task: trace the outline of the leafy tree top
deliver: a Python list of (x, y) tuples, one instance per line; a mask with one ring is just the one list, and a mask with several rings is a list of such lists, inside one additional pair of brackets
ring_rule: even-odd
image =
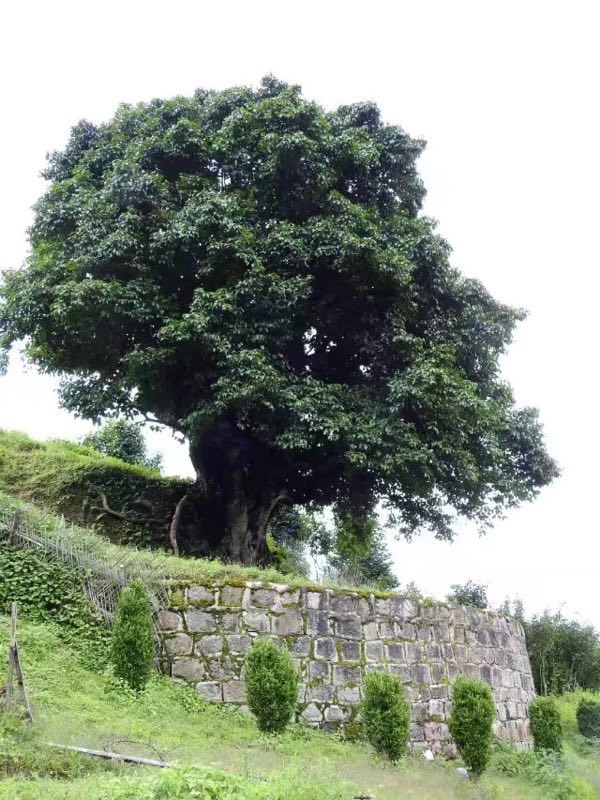
[[(479, 282), (465, 278), (449, 264), (449, 245), (436, 234), (433, 221), (419, 214), (424, 190), (415, 165), (425, 143), (382, 121), (374, 103), (357, 103), (329, 112), (303, 98), (299, 88), (268, 76), (257, 89), (243, 87), (120, 107), (113, 119), (100, 126), (84, 121), (75, 126), (65, 150), (51, 155), (45, 175), (50, 185), (37, 205), (31, 233), (31, 254), (24, 269), (6, 273), (0, 296), (0, 333), (4, 346), (25, 337), (29, 358), (43, 369), (62, 376), (62, 404), (86, 418), (142, 413), (188, 436), (198, 477), (216, 498), (242, 493), (247, 526), (260, 528), (281, 499), (322, 504), (336, 502), (362, 513), (381, 497), (398, 511), (405, 533), (427, 525), (446, 538), (457, 514), (486, 523), (505, 508), (530, 499), (558, 473), (546, 452), (535, 410), (516, 408), (511, 391), (500, 375), (498, 362), (522, 313), (495, 301)], [(224, 526), (231, 525), (231, 502)]]
[(162, 459), (160, 454), (149, 455), (141, 425), (125, 419), (114, 419), (109, 421), (99, 429), (82, 437), (81, 444), (91, 447), (104, 455), (115, 457), (132, 464), (138, 464), (160, 470)]

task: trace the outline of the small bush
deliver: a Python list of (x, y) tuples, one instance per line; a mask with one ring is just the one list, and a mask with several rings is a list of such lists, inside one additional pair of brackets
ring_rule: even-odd
[(392, 761), (396, 761), (404, 755), (409, 738), (410, 718), (410, 710), (404, 694), (403, 685), (397, 676), (388, 673), (376, 672), (367, 676), (365, 684), (365, 697), (361, 708), (366, 736), (374, 748)]
[(589, 698), (582, 698), (577, 707), (576, 716), (579, 732), (588, 739), (600, 738), (600, 701)]
[(462, 758), (470, 773), (477, 777), (481, 775), (488, 764), (492, 754), (492, 728), (496, 715), (495, 707), (491, 691), (487, 684), (479, 681), (460, 678), (454, 683), (452, 712), (449, 723), (449, 729)]
[(265, 732), (280, 733), (285, 729), (296, 706), (298, 690), (298, 678), (288, 651), (279, 648), (269, 640), (259, 640), (252, 648), (246, 659), (246, 689), (249, 708), (256, 718), (259, 729)]
[(472, 607), (483, 609), (488, 609), (487, 586), (469, 580), (465, 585), (457, 584), (451, 586), (451, 591), (447, 596), (447, 600), (454, 605)]
[(536, 750), (545, 750), (560, 753), (562, 749), (563, 729), (558, 706), (553, 698), (541, 696), (534, 699), (530, 705), (529, 713), (531, 730), (534, 740), (534, 746)]
[(143, 689), (152, 674), (153, 666), (153, 641), (151, 607), (145, 588), (139, 581), (135, 581), (123, 591), (119, 600), (111, 640), (111, 659), (115, 676), (126, 682), (129, 687), (137, 691)]

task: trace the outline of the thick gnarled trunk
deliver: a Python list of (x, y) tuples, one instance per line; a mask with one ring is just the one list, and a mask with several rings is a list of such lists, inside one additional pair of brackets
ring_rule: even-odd
[(206, 524), (212, 526), (212, 534), (217, 535), (220, 541), (222, 554), (225, 559), (247, 565), (265, 564), (267, 560), (266, 527), (273, 514), (286, 499), (281, 470), (276, 471), (267, 454), (229, 423), (222, 423), (199, 444), (190, 446), (190, 454), (197, 476), (197, 492), (203, 496), (206, 513)]

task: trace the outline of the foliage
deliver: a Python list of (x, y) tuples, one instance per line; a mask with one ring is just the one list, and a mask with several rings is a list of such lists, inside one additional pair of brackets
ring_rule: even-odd
[(560, 612), (553, 614), (547, 611), (540, 616), (535, 616), (524, 624), (528, 654), (530, 658), (536, 691), (540, 694), (559, 693), (577, 688), (588, 689), (600, 689), (600, 637), (592, 626), (582, 624), (574, 620), (567, 620)]
[(246, 657), (245, 677), (247, 698), (250, 709), (256, 718), (259, 729), (269, 733), (281, 733), (289, 723), (297, 703), (298, 687), (298, 679), (289, 651), (278, 647), (270, 640), (263, 639), (256, 642)]
[(409, 739), (411, 715), (409, 706), (405, 697), (403, 684), (398, 677), (389, 673), (375, 672), (366, 676), (364, 699), (360, 709), (367, 738), (375, 750), (395, 762), (405, 754)]
[(160, 454), (149, 455), (143, 432), (140, 424), (124, 419), (114, 419), (109, 421), (98, 430), (84, 436), (81, 441), (82, 446), (90, 447), (105, 455), (119, 459), (127, 463), (140, 465), (153, 469), (160, 470), (162, 459)]
[(468, 606), (483, 609), (488, 608), (487, 590), (487, 586), (471, 581), (469, 581), (463, 585), (457, 584), (451, 586), (451, 591), (447, 596), (447, 600), (452, 603), (459, 606)]
[(247, 562), (264, 558), (264, 527), (279, 502), (351, 505), (359, 510), (383, 497), (400, 517), (403, 533), (430, 527), (440, 538), (451, 538), (457, 515), (488, 525), (505, 509), (530, 499), (558, 473), (546, 452), (536, 411), (516, 407), (512, 392), (500, 375), (499, 362), (523, 313), (496, 302), (477, 281), (465, 278), (449, 265), (449, 247), (420, 211), (424, 190), (415, 165), (425, 143), (382, 121), (374, 103), (347, 104), (330, 113), (302, 97), (300, 88), (267, 76), (257, 89), (241, 87), (119, 107), (114, 117), (100, 126), (84, 120), (75, 126), (64, 150), (51, 155), (45, 175), (50, 185), (37, 204), (31, 232), (31, 254), (24, 268), (6, 272), (0, 292), (0, 344), (5, 348), (24, 338), (29, 360), (62, 379), (62, 405), (87, 419), (136, 414), (159, 421), (189, 438), (193, 463), (205, 498), (207, 527), (219, 529), (226, 555)]
[(564, 760), (555, 752), (542, 750), (535, 751), (520, 749), (505, 743), (498, 743), (496, 752), (493, 759), (493, 767), (497, 772), (512, 777), (521, 776), (529, 783), (544, 789), (544, 798), (554, 798), (558, 800), (594, 800), (597, 796), (590, 786), (568, 772), (565, 768)]
[(535, 698), (530, 704), (529, 713), (531, 730), (534, 740), (535, 750), (544, 750), (561, 753), (563, 745), (563, 732), (560, 714), (557, 704), (553, 698), (540, 696)]
[[(66, 441), (36, 441), (21, 433), (0, 430), (0, 490), (29, 500), (51, 511), (57, 512), (73, 523), (93, 528), (108, 535), (114, 541), (143, 546), (165, 547), (167, 539), (167, 528), (177, 501), (189, 489), (190, 483), (181, 479), (161, 477), (155, 470), (101, 455), (97, 450)], [(208, 533), (202, 542), (195, 527), (193, 544), (195, 553), (213, 550)], [(192, 541), (184, 529), (180, 537), (181, 550), (190, 552)], [(103, 507), (101, 493), (105, 496), (111, 509), (122, 516), (109, 513)]]
[(133, 581), (122, 593), (119, 599), (111, 639), (111, 660), (115, 676), (123, 680), (131, 689), (140, 690), (145, 687), (153, 671), (153, 643), (152, 612), (146, 589), (140, 581)]
[(579, 732), (587, 738), (594, 739), (600, 739), (600, 699), (594, 699), (582, 697), (577, 707), (576, 716)]
[(310, 556), (315, 574), (348, 585), (368, 586), (387, 592), (398, 586), (398, 580), (394, 574), (391, 556), (375, 514), (371, 513), (355, 516), (337, 510), (332, 525), (325, 521), (324, 516), (313, 509), (291, 506), (281, 510), (269, 526), (269, 531), (275, 542), (287, 552), (294, 567), (308, 574), (310, 568), (305, 559)]
[(460, 678), (453, 684), (452, 701), (452, 709), (449, 725), (449, 731), (470, 773), (477, 777), (483, 773), (491, 759), (492, 727), (496, 716), (496, 712), (490, 686), (480, 681)]
[(108, 631), (102, 618), (94, 612), (84, 596), (81, 577), (77, 572), (59, 563), (48, 554), (26, 549), (19, 549), (0, 541), (0, 612), (7, 613), (13, 601), (17, 602), (20, 613), (32, 620), (57, 623), (61, 637), (75, 646), (80, 657), (97, 668), (105, 665), (107, 658)]
[(525, 614), (524, 603), (520, 598), (516, 598), (513, 600), (507, 597), (498, 609), (498, 613), (507, 616), (512, 616), (524, 625), (525, 619)]

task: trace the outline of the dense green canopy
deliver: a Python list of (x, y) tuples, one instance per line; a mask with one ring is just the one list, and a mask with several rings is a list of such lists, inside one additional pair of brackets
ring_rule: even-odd
[(94, 421), (106, 415), (145, 415), (187, 436), (208, 521), (222, 531), (225, 554), (248, 562), (263, 558), (264, 526), (283, 502), (337, 504), (361, 515), (381, 498), (397, 511), (405, 533), (425, 526), (448, 538), (457, 514), (486, 523), (504, 509), (530, 498), (557, 473), (546, 452), (535, 410), (517, 408), (497, 364), (522, 313), (496, 302), (478, 282), (463, 278), (449, 263), (449, 248), (419, 211), (424, 191), (414, 165), (424, 145), (398, 127), (384, 124), (374, 103), (359, 103), (328, 112), (301, 97), (300, 89), (267, 77), (258, 89), (238, 88), (121, 107), (107, 124), (78, 123), (64, 151), (51, 155), (45, 175), (50, 185), (38, 204), (31, 233), (31, 256), (23, 269), (6, 273), (0, 297), (0, 334), (5, 347), (25, 337), (28, 357), (44, 370), (61, 375), (64, 406)]

